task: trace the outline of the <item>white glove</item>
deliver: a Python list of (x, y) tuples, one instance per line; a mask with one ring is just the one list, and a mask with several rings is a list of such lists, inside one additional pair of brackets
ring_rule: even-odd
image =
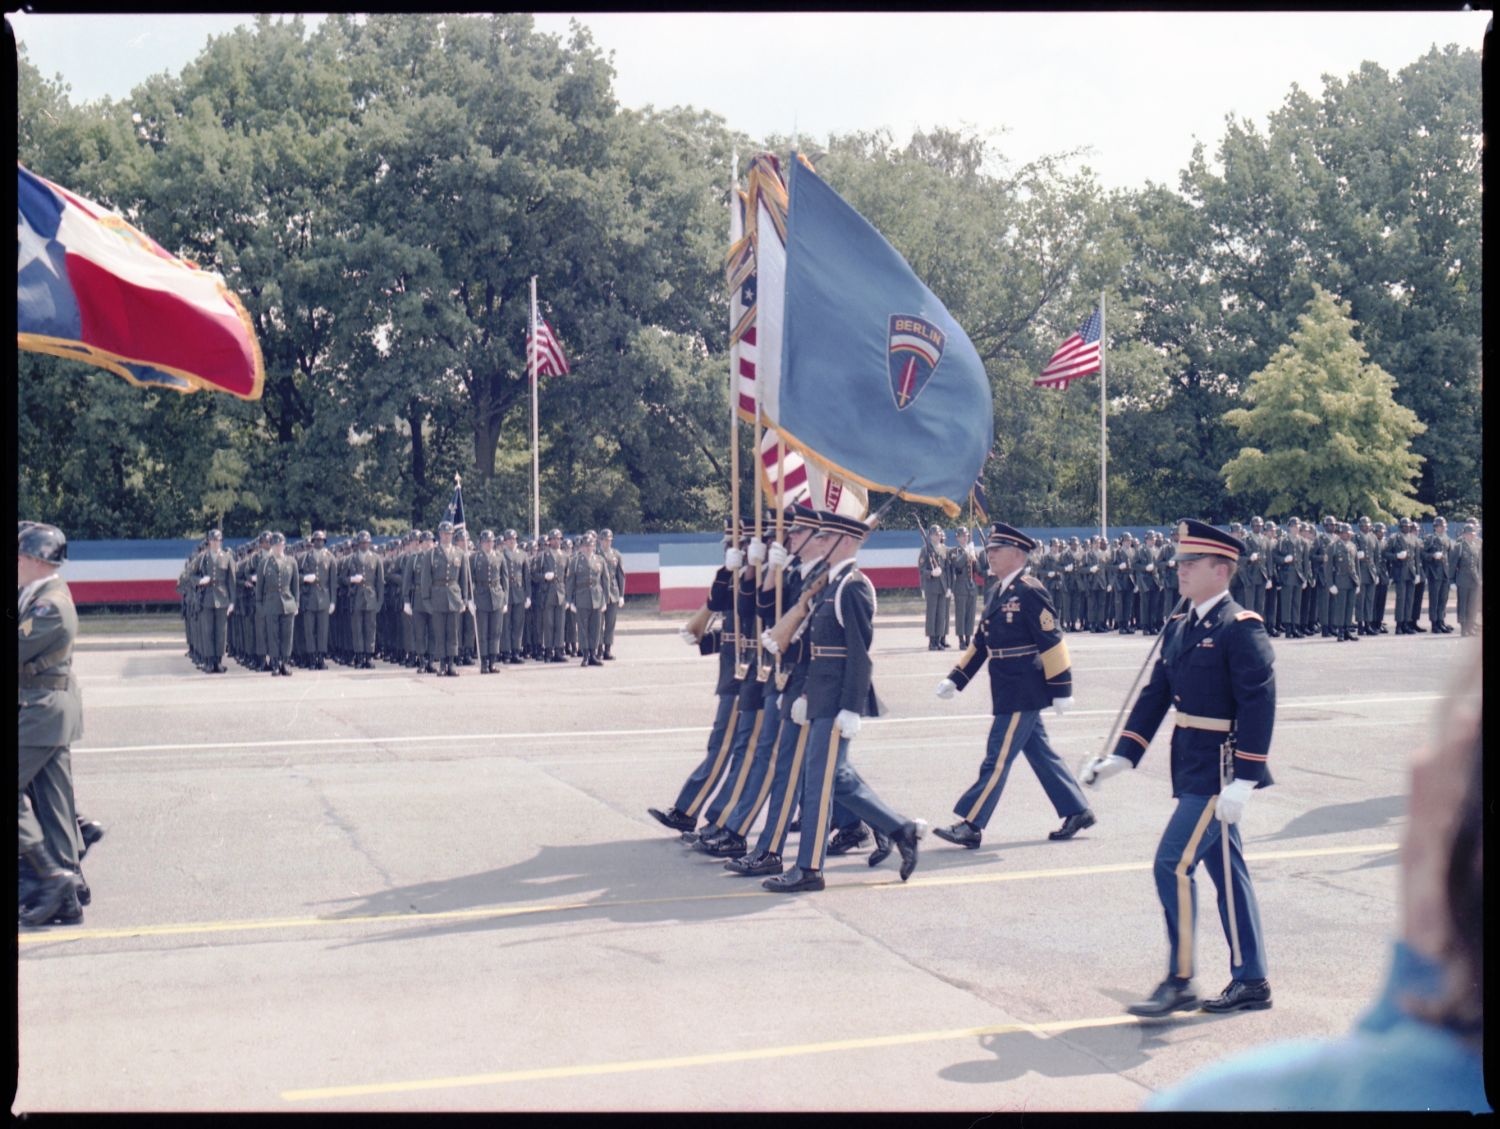
[(336, 612), (336, 603), (330, 602), (329, 614), (331, 615)]
[(302, 577), (302, 582), (308, 584), (316, 583), (316, 574), (304, 574)]
[(1149, 563), (1144, 570), (1150, 572), (1154, 571), (1155, 565), (1154, 563)]
[(1268, 579), (1265, 586), (1267, 590), (1272, 589), (1274, 585), (1272, 581)]
[(575, 603), (569, 602), (566, 605), (566, 610), (570, 612), (576, 612), (576, 608)]
[[(250, 584), (255, 585), (258, 581), (258, 577), (253, 575), (250, 578)], [(1404, 558), (1405, 554), (1403, 552), (1402, 557)]]
[(795, 724), (804, 725), (807, 723), (807, 711), (808, 705), (806, 696), (802, 695), (793, 702), (790, 713), (791, 719)]
[(1433, 554), (1433, 560), (1442, 560), (1444, 555), (1442, 552), (1437, 552)]
[(234, 614), (235, 607), (232, 603), (227, 606), (226, 615)]
[(1118, 565), (1118, 569), (1122, 571), (1126, 570), (1128, 568), (1128, 564), (1126, 562), (1122, 562)]
[(362, 574), (355, 574), (350, 577), (351, 583), (360, 584), (362, 583), (364, 578)]
[(748, 547), (747, 558), (751, 565), (758, 565), (764, 562), (766, 558), (766, 548), (763, 542), (756, 540), (752, 540)]
[(942, 573), (942, 568), (934, 568), (930, 570), (930, 575), (935, 578), (941, 577)]
[(937, 697), (944, 700), (951, 699), (956, 694), (957, 690), (956, 684), (950, 679), (945, 677), (938, 684), (935, 691)]
[(1168, 567), (1176, 568), (1178, 563), (1175, 558), (1168, 561)]
[(198, 582), (198, 586), (202, 587), (209, 585), (212, 581), (212, 577), (203, 577)]
[(1362, 551), (1357, 551), (1357, 559), (1361, 560), (1365, 558), (1365, 552), (1361, 550)]
[(778, 568), (785, 568), (790, 559), (790, 555), (786, 547), (778, 543), (774, 543), (769, 547), (768, 560), (772, 566)]
[(848, 710), (840, 710), (835, 719), (835, 723), (844, 739), (853, 739), (859, 732), (861, 720), (858, 714)]
[(1338, 594), (1338, 587), (1335, 585), (1330, 585), (1329, 590), (1330, 594)]
[(403, 604), (403, 613), (409, 616), (413, 614), (412, 606), (408, 601)]
[(1130, 761), (1117, 755), (1112, 754), (1106, 757), (1095, 757), (1084, 769), (1080, 776), (1080, 782), (1088, 787), (1096, 789), (1105, 780), (1132, 766)]
[(1071, 572), (1075, 569), (1073, 564), (1069, 564), (1065, 566), (1064, 572)]
[(1251, 780), (1237, 778), (1222, 788), (1217, 802), (1217, 816), (1223, 822), (1231, 825), (1239, 822), (1243, 814), (1246, 802), (1255, 785)]
[(778, 693), (775, 700), (775, 709), (779, 712), (782, 707), (784, 694)]
[(760, 640), (763, 648), (769, 653), (774, 656), (780, 654), (780, 647), (771, 634), (770, 630), (766, 630), (761, 633)]
[(1071, 710), (1074, 706), (1074, 698), (1070, 697), (1052, 699), (1052, 707), (1056, 716), (1062, 716)]
[(529, 609), (533, 603), (528, 595), (524, 602), (524, 608)]
[(551, 571), (544, 572), (544, 580), (549, 582), (555, 579), (555, 573)]
[(1259, 559), (1259, 552), (1254, 552), (1250, 554), (1250, 560), (1254, 561)]
[(1090, 566), (1090, 573), (1096, 573), (1100, 570), (1098, 565)]
[(1403, 550), (1396, 555), (1396, 559), (1403, 560), (1407, 559), (1408, 555), (1407, 551)]
[(1284, 563), (1291, 563), (1295, 560), (1293, 555), (1289, 555), (1284, 558)]
[(724, 560), (724, 567), (728, 570), (733, 571), (741, 567), (744, 562), (744, 555), (739, 549), (735, 548), (726, 549)]
[(683, 642), (689, 645), (695, 645), (698, 641), (686, 626), (680, 628), (678, 633)]
[(476, 602), (473, 600), (468, 600), (466, 603), (467, 610), (472, 614), (476, 612)]
[(1111, 592), (1114, 590), (1113, 585), (1106, 585), (1106, 591)]
[(621, 608), (625, 607), (626, 600), (623, 594), (617, 598), (617, 606)]

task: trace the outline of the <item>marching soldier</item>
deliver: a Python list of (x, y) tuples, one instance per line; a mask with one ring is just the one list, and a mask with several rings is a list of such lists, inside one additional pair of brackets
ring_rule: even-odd
[(947, 648), (946, 634), (949, 617), (949, 602), (950, 594), (945, 566), (946, 549), (944, 530), (934, 523), (928, 531), (927, 541), (919, 552), (917, 563), (920, 589), (924, 598), (926, 610), (926, 630), (929, 640), (929, 651)]
[(1465, 523), (1454, 551), (1454, 568), (1458, 607), (1457, 612), (1462, 637), (1478, 634), (1477, 616), (1481, 605), (1482, 581), (1482, 541), (1477, 537), (1477, 524), (1471, 521)]
[(604, 665), (600, 658), (602, 623), (606, 599), (606, 565), (595, 553), (596, 536), (591, 530), (581, 537), (570, 568), (567, 591), (567, 607), (577, 618), (578, 643), (577, 651), (582, 657), (581, 666), (587, 667)]
[(77, 615), (68, 586), (59, 573), (67, 558), (67, 541), (61, 530), (47, 523), (32, 523), (18, 530), (18, 599), (17, 622), (18, 662), (18, 854), (31, 867), (33, 883), (19, 911), (20, 924), (29, 926), (82, 923), (79, 827), (71, 769), (70, 745), (82, 735), (82, 701), (77, 679), (71, 672), (71, 657), (77, 634)]
[(1409, 534), (1411, 525), (1411, 519), (1403, 516), (1398, 523), (1398, 530), (1391, 533), (1383, 550), (1383, 554), (1390, 585), (1395, 593), (1394, 607), (1395, 635), (1413, 634), (1412, 620), (1416, 614), (1413, 610), (1414, 577), (1417, 566), (1416, 554), (1412, 551)]
[[(1228, 598), (1229, 583), (1244, 543), (1204, 522), (1188, 520), (1179, 525), (1179, 586), (1192, 611), (1174, 615), (1164, 634), (1162, 651), (1109, 757), (1097, 757), (1084, 769), (1083, 782), (1091, 787), (1140, 762), (1169, 707), (1176, 709), (1171, 745), (1172, 791), (1178, 803), (1157, 847), (1154, 870), (1169, 941), (1167, 976), (1149, 998), (1126, 1009), (1133, 1015), (1158, 1017), (1200, 1006), (1192, 984), (1197, 903), (1193, 872), (1202, 862), (1219, 892), (1219, 904), (1231, 947), (1231, 982), (1219, 996), (1201, 1004), (1210, 1013), (1271, 1007), (1261, 923), (1237, 825), (1251, 790), (1271, 785), (1268, 757), (1275, 712), (1274, 656), (1260, 617)], [(1227, 872), (1222, 836), (1229, 839)]]
[(925, 832), (925, 822), (908, 820), (880, 800), (847, 760), (848, 742), (858, 734), (861, 717), (879, 713), (871, 679), (870, 647), (876, 602), (873, 587), (855, 565), (855, 555), (870, 526), (844, 515), (819, 511), (820, 529), (810, 549), (827, 563), (827, 582), (813, 601), (807, 617), (807, 633), (811, 654), (804, 692), (794, 705), (794, 719), (806, 719), (809, 725), (801, 807), (803, 813), (797, 865), (785, 873), (766, 878), (761, 885), (774, 892), (791, 893), (824, 889), (822, 866), (834, 802), (891, 839), (901, 856), (900, 877), (905, 882), (918, 864), (918, 841)]
[(955, 627), (960, 647), (967, 647), (974, 630), (978, 588), (975, 582), (974, 575), (978, 554), (970, 539), (970, 532), (967, 527), (959, 526), (956, 531), (956, 546), (947, 552), (947, 572), (945, 578), (953, 599)]
[(296, 562), (285, 555), (285, 536), (279, 532), (271, 532), (268, 552), (262, 561), (256, 579), (257, 609), (266, 648), (266, 668), (274, 675), (292, 676), (287, 664), (291, 656), (294, 622), (300, 602), (300, 574)]
[(301, 572), (300, 614), (303, 646), (309, 668), (326, 670), (330, 616), (336, 609), (335, 562), (333, 555), (326, 547), (326, 533), (320, 529), (312, 533), (309, 547), (303, 552), (297, 562)]
[(429, 666), (434, 660), (441, 663), (440, 676), (458, 677), (454, 662), (458, 657), (460, 614), (470, 602), (471, 580), (464, 555), (454, 544), (454, 525), (446, 520), (438, 525), (438, 543), (424, 554), (427, 560), (426, 579), (427, 583), (426, 598), (429, 615)]
[(991, 526), (986, 548), (992, 570), (1000, 579), (982, 614), (974, 641), (936, 690), (939, 699), (950, 699), (974, 680), (982, 666), (988, 669), (994, 717), (978, 776), (952, 809), (961, 819), (951, 827), (934, 829), (936, 836), (970, 849), (977, 848), (1002, 794), (1017, 750), (1024, 754), (1063, 823), (1049, 838), (1061, 841), (1096, 823), (1078, 785), (1050, 745), (1040, 714), (1049, 704), (1060, 717), (1073, 704), (1070, 658), (1044, 585), (1022, 572), (1024, 557), (1037, 543), (1016, 528), (998, 521)]
[(505, 637), (503, 661), (509, 664), (523, 663), (526, 650), (527, 611), (531, 606), (529, 564), (526, 554), (518, 547), (516, 529), (507, 529), (504, 534), (502, 554), (506, 571), (507, 611), (505, 622)]
[(502, 554), (494, 550), (495, 536), (492, 530), (484, 530), (480, 536), (478, 550), (471, 559), (471, 563), (481, 674), (496, 673), (503, 645), (502, 635), (505, 610), (508, 605), (506, 562)]
[(614, 547), (612, 530), (606, 528), (600, 532), (598, 555), (604, 565), (609, 586), (606, 595), (607, 606), (604, 614), (602, 634), (602, 658), (607, 661), (614, 661), (612, 650), (618, 611), (625, 606), (626, 580), (627, 575), (623, 562), (623, 555)]
[(198, 558), (196, 585), (199, 593), (205, 625), (204, 671), (211, 673), (225, 673), (223, 659), (227, 648), (228, 630), (228, 617), (232, 614), (236, 590), (236, 579), (233, 556), (222, 548), (222, 531), (215, 529), (208, 532), (208, 547)]
[(1441, 515), (1434, 517), (1432, 534), (1428, 536), (1423, 546), (1422, 561), (1428, 589), (1428, 619), (1433, 633), (1452, 633), (1453, 628), (1446, 623), (1446, 608), (1452, 575), (1451, 560), (1454, 542), (1447, 536), (1447, 522)]
[(355, 538), (355, 551), (348, 557), (345, 572), (349, 592), (350, 642), (356, 668), (371, 669), (376, 645), (376, 621), (378, 612), (386, 601), (386, 583), (384, 563), (381, 557), (372, 550), (372, 539), (369, 531), (360, 531)]

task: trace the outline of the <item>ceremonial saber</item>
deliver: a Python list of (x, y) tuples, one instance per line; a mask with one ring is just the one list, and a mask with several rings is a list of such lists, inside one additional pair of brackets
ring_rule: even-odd
[[(1086, 754), (1078, 770), (1078, 776), (1083, 779), (1090, 765), (1096, 761), (1101, 761), (1108, 757), (1118, 734), (1119, 728), (1133, 699), (1142, 677), (1150, 665), (1157, 648), (1166, 636), (1166, 625), (1156, 637), (1146, 657), (1122, 703), (1100, 754), (1090, 759)], [(1169, 614), (1168, 625), (1176, 614), (1183, 609), (1187, 602), (1187, 597), (1181, 597)]]
[[(1238, 968), (1242, 966), (1242, 961), (1236, 913), (1234, 883), (1231, 856), (1230, 833), (1233, 825), (1221, 820), (1221, 835), (1225, 881), (1225, 893), (1231, 946), (1232, 966)], [(1234, 781), (1233, 762), (1235, 739), (1232, 731), (1221, 746), (1221, 789)]]

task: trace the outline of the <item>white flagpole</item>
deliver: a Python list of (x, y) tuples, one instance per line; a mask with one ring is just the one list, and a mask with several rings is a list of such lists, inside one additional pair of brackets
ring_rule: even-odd
[(528, 353), (532, 396), (531, 412), (532, 466), (533, 490), (533, 542), (539, 541), (540, 529), (538, 392), (538, 356), (536, 276), (532, 276), (530, 283), (530, 337)]
[(1101, 536), (1107, 540), (1107, 444), (1106, 403), (1106, 369), (1107, 337), (1105, 331), (1105, 294), (1101, 290), (1100, 307), (1100, 411), (1100, 513)]

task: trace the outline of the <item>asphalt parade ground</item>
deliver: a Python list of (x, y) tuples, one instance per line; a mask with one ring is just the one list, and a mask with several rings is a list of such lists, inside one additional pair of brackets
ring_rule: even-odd
[[(1456, 663), (1478, 661), (1477, 641), (1444, 636), (1275, 641), (1279, 707), (1270, 763), (1277, 785), (1253, 794), (1241, 825), (1262, 914), (1275, 1007), (1267, 1011), (1140, 1021), (1123, 1012), (1163, 977), (1167, 948), (1150, 862), (1171, 808), (1166, 724), (1140, 767), (1088, 793), (1099, 823), (1067, 843), (1046, 839), (1059, 822), (1027, 764), (1017, 763), (981, 849), (968, 851), (927, 836), (915, 875), (901, 884), (895, 858), (870, 870), (866, 850), (828, 861), (825, 892), (778, 896), (682, 845), (645, 812), (669, 804), (706, 743), (716, 662), (681, 643), (670, 620), (627, 622), (605, 668), (533, 664), (447, 680), (394, 667), (202, 676), (177, 647), (93, 638), (75, 656), (86, 722), (72, 756), (79, 807), (109, 830), (84, 863), (93, 898), (83, 926), (18, 932), (19, 1068), (13, 1111), (379, 1111), (1128, 1110), (1205, 1064), (1266, 1041), (1345, 1032), (1382, 983), (1397, 915), (1397, 847), (1406, 822), (1408, 752), (1430, 734)], [(941, 825), (977, 771), (990, 718), (987, 679), (947, 703), (932, 694), (956, 652), (928, 653), (918, 616), (877, 619), (874, 681), (890, 712), (862, 729), (851, 756), (872, 786), (901, 813)], [(1099, 750), (1153, 637), (1072, 634), (1076, 710), (1044, 724), (1070, 766)], [(1215, 995), (1228, 980), (1228, 954), (1206, 874), (1199, 874), (1198, 991)]]

